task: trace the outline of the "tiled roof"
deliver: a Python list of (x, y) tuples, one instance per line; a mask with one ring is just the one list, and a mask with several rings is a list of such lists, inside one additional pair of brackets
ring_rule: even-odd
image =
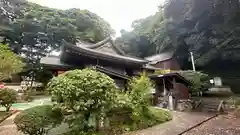
[(172, 58), (174, 53), (172, 52), (166, 52), (158, 54), (152, 56), (146, 57), (144, 59), (149, 61), (152, 62), (159, 62), (171, 59)]
[(148, 61), (143, 59), (130, 57), (121, 55), (108, 52), (99, 51), (95, 49), (92, 49), (81, 46), (77, 46), (69, 44), (65, 44), (65, 47), (70, 48), (75, 51), (80, 53), (81, 54), (85, 53), (86, 54), (87, 54), (92, 57), (98, 58), (111, 60), (112, 61), (117, 61), (115, 60), (119, 61), (126, 62), (141, 63), (144, 64), (148, 63)]

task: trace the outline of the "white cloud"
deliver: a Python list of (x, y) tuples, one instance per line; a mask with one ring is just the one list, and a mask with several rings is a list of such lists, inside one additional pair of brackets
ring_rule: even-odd
[(28, 0), (30, 1), (47, 6), (51, 7), (64, 9), (73, 8), (87, 9), (97, 14), (103, 18), (111, 24), (111, 25), (116, 31), (119, 35), (119, 31), (122, 29), (130, 30), (131, 28), (131, 23), (135, 20), (137, 19), (146, 17), (156, 12), (159, 5), (163, 3), (165, 1), (163, 0)]

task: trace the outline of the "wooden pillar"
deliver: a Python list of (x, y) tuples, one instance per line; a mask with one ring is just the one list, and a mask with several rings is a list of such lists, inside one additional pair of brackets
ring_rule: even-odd
[(163, 87), (164, 93), (164, 97), (167, 96), (168, 91), (167, 91), (166, 87), (166, 83), (164, 77), (163, 79)]
[(173, 93), (174, 91), (173, 98), (173, 108), (172, 108), (174, 111), (177, 105), (178, 95), (178, 90), (176, 86), (176, 80), (173, 76)]
[(176, 90), (176, 80), (173, 76), (173, 89)]

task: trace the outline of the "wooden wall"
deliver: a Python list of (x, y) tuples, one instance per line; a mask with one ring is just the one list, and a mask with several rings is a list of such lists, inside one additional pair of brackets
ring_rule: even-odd
[(171, 59), (159, 62), (151, 66), (153, 66), (157, 68), (167, 69), (174, 70), (180, 70), (180, 66), (177, 61), (176, 58), (171, 58)]

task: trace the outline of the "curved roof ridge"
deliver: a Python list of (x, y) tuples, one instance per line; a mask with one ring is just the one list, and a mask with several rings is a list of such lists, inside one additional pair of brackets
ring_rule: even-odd
[(95, 49), (100, 47), (109, 42), (110, 42), (110, 43), (115, 51), (118, 53), (116, 54), (124, 55), (125, 56), (124, 50), (123, 52), (119, 47), (117, 47), (110, 36), (101, 41), (97, 43), (90, 46), (84, 46), (87, 48), (91, 49)]
[(110, 42), (116, 52), (121, 55), (125, 56), (125, 55), (124, 51), (120, 49), (120, 48), (116, 46), (112, 39), (110, 39)]
[(98, 42), (95, 44), (89, 46), (85, 46), (86, 48), (93, 49), (103, 46), (105, 43), (110, 42), (108, 41), (112, 39), (109, 37), (108, 37), (103, 40), (99, 42)]

